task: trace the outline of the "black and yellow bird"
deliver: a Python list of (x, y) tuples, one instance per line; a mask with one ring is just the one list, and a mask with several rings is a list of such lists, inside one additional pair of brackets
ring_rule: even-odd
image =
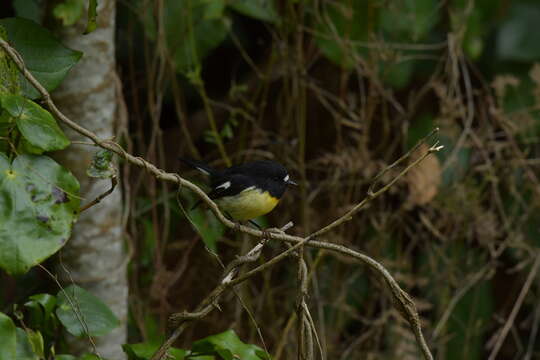
[(233, 166), (223, 169), (216, 169), (202, 162), (181, 158), (180, 160), (210, 177), (211, 189), (208, 195), (219, 207), (223, 211), (235, 220), (242, 221), (250, 220), (268, 213), (277, 205), (289, 185), (297, 185), (290, 177), (285, 167), (274, 161), (265, 160), (255, 161)]

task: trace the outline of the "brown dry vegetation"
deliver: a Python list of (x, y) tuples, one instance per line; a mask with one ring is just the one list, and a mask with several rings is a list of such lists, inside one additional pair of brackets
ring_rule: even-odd
[[(307, 234), (329, 223), (363, 199), (373, 177), (409, 149), (413, 143), (438, 125), (444, 151), (427, 159), (351, 221), (334, 230), (325, 240), (355, 248), (382, 262), (414, 298), (423, 320), (426, 338), (438, 359), (486, 359), (502, 343), (497, 359), (536, 358), (540, 350), (536, 342), (540, 313), (538, 305), (538, 281), (525, 282), (537, 272), (539, 231), (538, 122), (536, 115), (540, 105), (540, 65), (527, 64), (529, 76), (514, 75), (515, 70), (487, 70), (493, 39), (484, 34), (485, 57), (475, 57), (466, 51), (467, 19), (477, 8), (460, 7), (454, 2), (440, 2), (434, 15), (439, 35), (415, 42), (389, 38), (372, 26), (360, 50), (351, 49), (346, 36), (338, 32), (330, 39), (347, 51), (354, 65), (342, 68), (327, 58), (314, 39), (330, 0), (309, 4), (280, 1), (281, 26), (235, 16), (236, 31), (203, 61), (201, 83), (177, 74), (171, 49), (164, 37), (146, 38), (140, 25), (145, 13), (154, 15), (158, 25), (162, 2), (156, 1), (136, 9), (123, 8), (125, 30), (119, 33), (121, 69), (126, 108), (121, 126), (129, 153), (139, 154), (162, 168), (198, 178), (177, 163), (176, 156), (202, 157), (218, 166), (250, 159), (270, 158), (284, 163), (301, 186), (288, 192), (279, 207), (266, 218), (269, 225), (278, 227), (293, 220), (292, 234)], [(217, 284), (223, 270), (183, 216), (176, 201), (176, 190), (141, 172), (123, 168), (131, 215), (128, 227), (133, 262), (131, 268), (132, 339), (148, 339), (165, 330), (167, 317), (173, 312), (191, 309)], [(365, 267), (352, 260), (323, 251), (309, 250), (305, 255), (309, 271), (309, 304), (326, 359), (419, 359), (420, 354), (408, 325), (395, 309), (385, 284)], [(178, 344), (181, 348), (202, 337), (233, 327), (244, 341), (266, 346), (276, 360), (296, 358), (296, 263), (293, 259), (280, 263), (237, 289), (242, 301), (232, 292), (226, 295), (220, 309), (189, 327)], [(225, 232), (218, 242), (219, 258), (225, 263), (249, 249), (254, 240), (234, 232)], [(403, 85), (395, 86), (386, 81), (383, 64), (396, 64), (415, 60), (415, 71)], [(222, 149), (209, 139), (208, 129), (230, 129), (231, 137), (221, 136)], [(403, 11), (383, 1), (369, 1), (371, 11)], [(269, 243), (262, 256), (265, 260), (283, 251), (283, 243)], [(508, 106), (508, 95), (523, 89), (528, 101)], [(494, 24), (503, 22), (511, 2), (500, 1)], [(383, 182), (397, 176), (398, 169), (389, 172)], [(499, 337), (505, 325), (510, 329), (504, 340)], [(180, 197), (187, 207), (190, 201), (186, 193)]]

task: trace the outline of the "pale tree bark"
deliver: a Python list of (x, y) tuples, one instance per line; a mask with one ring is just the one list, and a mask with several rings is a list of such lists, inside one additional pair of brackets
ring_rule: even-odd
[[(122, 212), (122, 201), (120, 187), (118, 187), (100, 203), (83, 212), (75, 226), (72, 237), (62, 251), (59, 272), (66, 285), (72, 281), (85, 288), (105, 302), (121, 321), (121, 326), (109, 334), (95, 339), (98, 352), (105, 359), (118, 360), (125, 359), (121, 346), (126, 340), (127, 304), (128, 288), (126, 272), (126, 253), (123, 241)], [(82, 51), (84, 54), (81, 60), (71, 71), (60, 87), (53, 94), (54, 99), (62, 112), (103, 139), (110, 139), (114, 134), (117, 101), (114, 36), (115, 30), (115, 0), (99, 0), (98, 4), (97, 29), (88, 35), (83, 35), (86, 20), (85, 16), (75, 26), (67, 27), (59, 35), (63, 43), (70, 48)], [(85, 145), (72, 145), (58, 156), (59, 160), (75, 174), (81, 184), (82, 205), (89, 202), (110, 188), (110, 181), (89, 178), (85, 173), (97, 148)], [(91, 352), (92, 348), (87, 339), (78, 340), (70, 339), (71, 350), (75, 352)], [(72, 131), (66, 130), (70, 139), (88, 141)]]

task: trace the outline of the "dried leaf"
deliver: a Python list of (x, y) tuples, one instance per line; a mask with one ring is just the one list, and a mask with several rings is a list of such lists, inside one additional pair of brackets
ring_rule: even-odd
[[(405, 179), (409, 187), (409, 196), (405, 204), (405, 208), (410, 208), (416, 205), (425, 205), (433, 199), (437, 193), (438, 187), (441, 182), (441, 177), (442, 173), (440, 164), (438, 159), (435, 155), (431, 154), (416, 166), (411, 169), (407, 174)], [(422, 144), (411, 157), (411, 161), (413, 161), (429, 150), (427, 144)]]

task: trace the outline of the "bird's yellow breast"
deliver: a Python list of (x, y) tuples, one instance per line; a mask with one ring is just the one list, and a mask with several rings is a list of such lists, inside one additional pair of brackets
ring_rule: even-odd
[(216, 202), (220, 208), (226, 212), (236, 220), (250, 220), (265, 214), (271, 211), (276, 206), (279, 201), (279, 199), (272, 196), (267, 192), (263, 192), (260, 190), (252, 188), (254, 189), (247, 189), (234, 196), (229, 196), (217, 199)]

